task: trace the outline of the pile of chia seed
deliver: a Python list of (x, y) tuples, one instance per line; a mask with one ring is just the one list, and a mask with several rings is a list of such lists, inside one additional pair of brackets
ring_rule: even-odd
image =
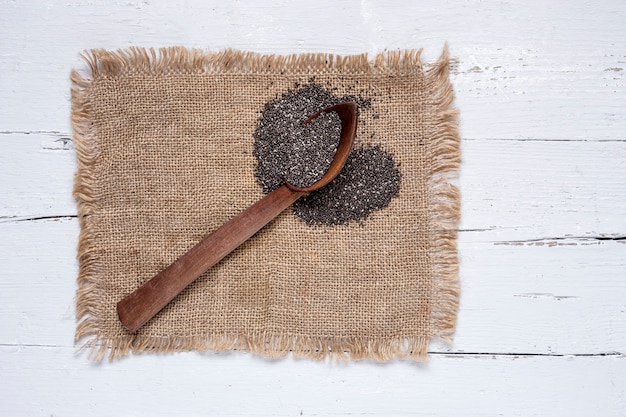
[[(322, 114), (307, 125), (303, 123), (309, 116), (326, 107), (346, 101), (354, 101), (362, 108), (371, 107), (371, 100), (353, 96), (339, 97), (312, 81), (286, 93), (265, 105), (260, 123), (254, 134), (255, 139), (254, 154), (258, 162), (256, 174), (266, 194), (283, 185), (285, 179), (296, 186), (308, 186), (323, 177), (333, 158), (340, 138), (341, 123), (337, 114), (333, 112)], [(317, 224), (336, 225), (362, 219), (375, 210), (386, 207), (399, 190), (400, 175), (392, 156), (378, 147), (353, 149), (343, 169), (336, 179), (328, 185), (297, 201), (294, 205), (294, 213), (309, 225)]]
[(399, 190), (400, 175), (391, 155), (385, 152), (378, 147), (356, 149), (352, 151), (343, 169), (334, 181), (323, 188), (297, 201), (294, 205), (294, 213), (309, 224), (318, 224), (335, 225), (348, 223), (349, 221), (362, 219), (375, 210), (386, 207)]

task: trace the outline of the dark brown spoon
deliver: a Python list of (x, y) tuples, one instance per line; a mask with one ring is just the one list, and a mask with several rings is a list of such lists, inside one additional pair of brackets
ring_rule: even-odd
[(287, 182), (230, 220), (205, 238), (166, 268), (123, 299), (117, 305), (117, 311), (120, 320), (129, 331), (135, 332), (153, 317), (184, 289), (208, 269), (213, 266), (257, 232), (299, 198), (328, 184), (337, 176), (343, 167), (352, 148), (356, 132), (358, 116), (357, 105), (352, 102), (345, 102), (327, 108), (310, 116), (304, 123), (308, 123), (322, 113), (335, 112), (339, 115), (342, 125), (340, 140), (334, 157), (327, 171), (321, 179), (306, 187), (298, 187)]

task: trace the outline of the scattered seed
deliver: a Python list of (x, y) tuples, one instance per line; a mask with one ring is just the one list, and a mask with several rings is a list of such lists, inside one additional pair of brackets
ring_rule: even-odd
[[(322, 177), (333, 159), (340, 136), (341, 124), (338, 115), (333, 112), (323, 114), (308, 124), (303, 123), (310, 115), (326, 107), (345, 101), (354, 101), (362, 108), (371, 107), (371, 100), (352, 95), (337, 97), (312, 79), (305, 85), (300, 85), (265, 105), (260, 123), (254, 134), (255, 139), (254, 152), (257, 162), (256, 176), (267, 194), (283, 184), (285, 179), (297, 186), (308, 186)], [(386, 207), (399, 190), (400, 175), (392, 156), (377, 146), (353, 150), (339, 176), (327, 186), (294, 203), (294, 213), (309, 225), (319, 224), (336, 225), (366, 218), (372, 211)]]

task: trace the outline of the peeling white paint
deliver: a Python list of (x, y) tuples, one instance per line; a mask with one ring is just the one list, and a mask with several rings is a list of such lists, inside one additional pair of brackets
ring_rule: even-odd
[[(270, 2), (73, 0), (62, 2), (5, 1), (0, 8), (0, 213), (0, 355), (0, 415), (20, 416), (197, 415), (291, 416), (295, 415), (450, 416), (584, 416), (623, 417), (626, 406), (626, 202), (626, 87), (624, 80), (626, 57), (626, 3), (615, 1), (584, 2), (532, 0), (521, 2), (446, 1), (394, 2), (382, 0)], [(71, 192), (76, 163), (70, 128), (70, 68), (86, 69), (77, 56), (83, 49), (181, 45), (216, 50), (229, 47), (267, 53), (326, 52), (345, 54), (424, 47), (424, 60), (436, 60), (446, 40), (458, 60), (451, 72), (461, 116), (463, 163), (460, 181), (463, 202), (459, 241), (462, 294), (455, 343), (451, 346), (434, 343), (429, 364), (397, 362), (382, 366), (370, 363), (324, 364), (300, 360), (269, 361), (241, 353), (228, 354), (198, 353), (131, 357), (113, 364), (91, 365), (73, 346), (78, 221)]]

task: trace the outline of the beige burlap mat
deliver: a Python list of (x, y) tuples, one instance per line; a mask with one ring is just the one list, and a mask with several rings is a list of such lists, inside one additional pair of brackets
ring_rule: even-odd
[[(345, 56), (310, 54), (286, 56), (264, 55), (230, 50), (216, 53), (180, 48), (149, 50), (135, 48), (117, 51), (93, 50), (84, 55), (90, 70), (72, 73), (72, 116), (78, 163), (75, 185), (81, 229), (78, 253), (80, 265), (77, 298), (77, 343), (91, 350), (93, 359), (114, 358), (133, 352), (168, 352), (188, 350), (244, 350), (275, 358), (291, 352), (297, 356), (385, 360), (404, 357), (424, 360), (431, 337), (450, 339), (455, 323), (458, 301), (456, 231), (459, 213), (459, 194), (449, 177), (458, 169), (460, 157), (456, 110), (451, 107), (453, 94), (448, 75), (449, 60), (447, 49), (434, 64), (422, 65), (419, 51), (384, 52), (369, 60), (367, 55)], [(372, 97), (371, 108), (361, 110), (356, 144), (376, 144), (394, 156), (401, 173), (400, 191), (388, 207), (373, 213), (363, 221), (340, 226), (309, 226), (288, 210), (191, 285), (135, 335), (128, 332), (117, 319), (115, 303), (160, 271), (210, 232), (264, 195), (255, 175), (254, 132), (265, 103), (314, 76), (317, 82), (340, 93)]]

